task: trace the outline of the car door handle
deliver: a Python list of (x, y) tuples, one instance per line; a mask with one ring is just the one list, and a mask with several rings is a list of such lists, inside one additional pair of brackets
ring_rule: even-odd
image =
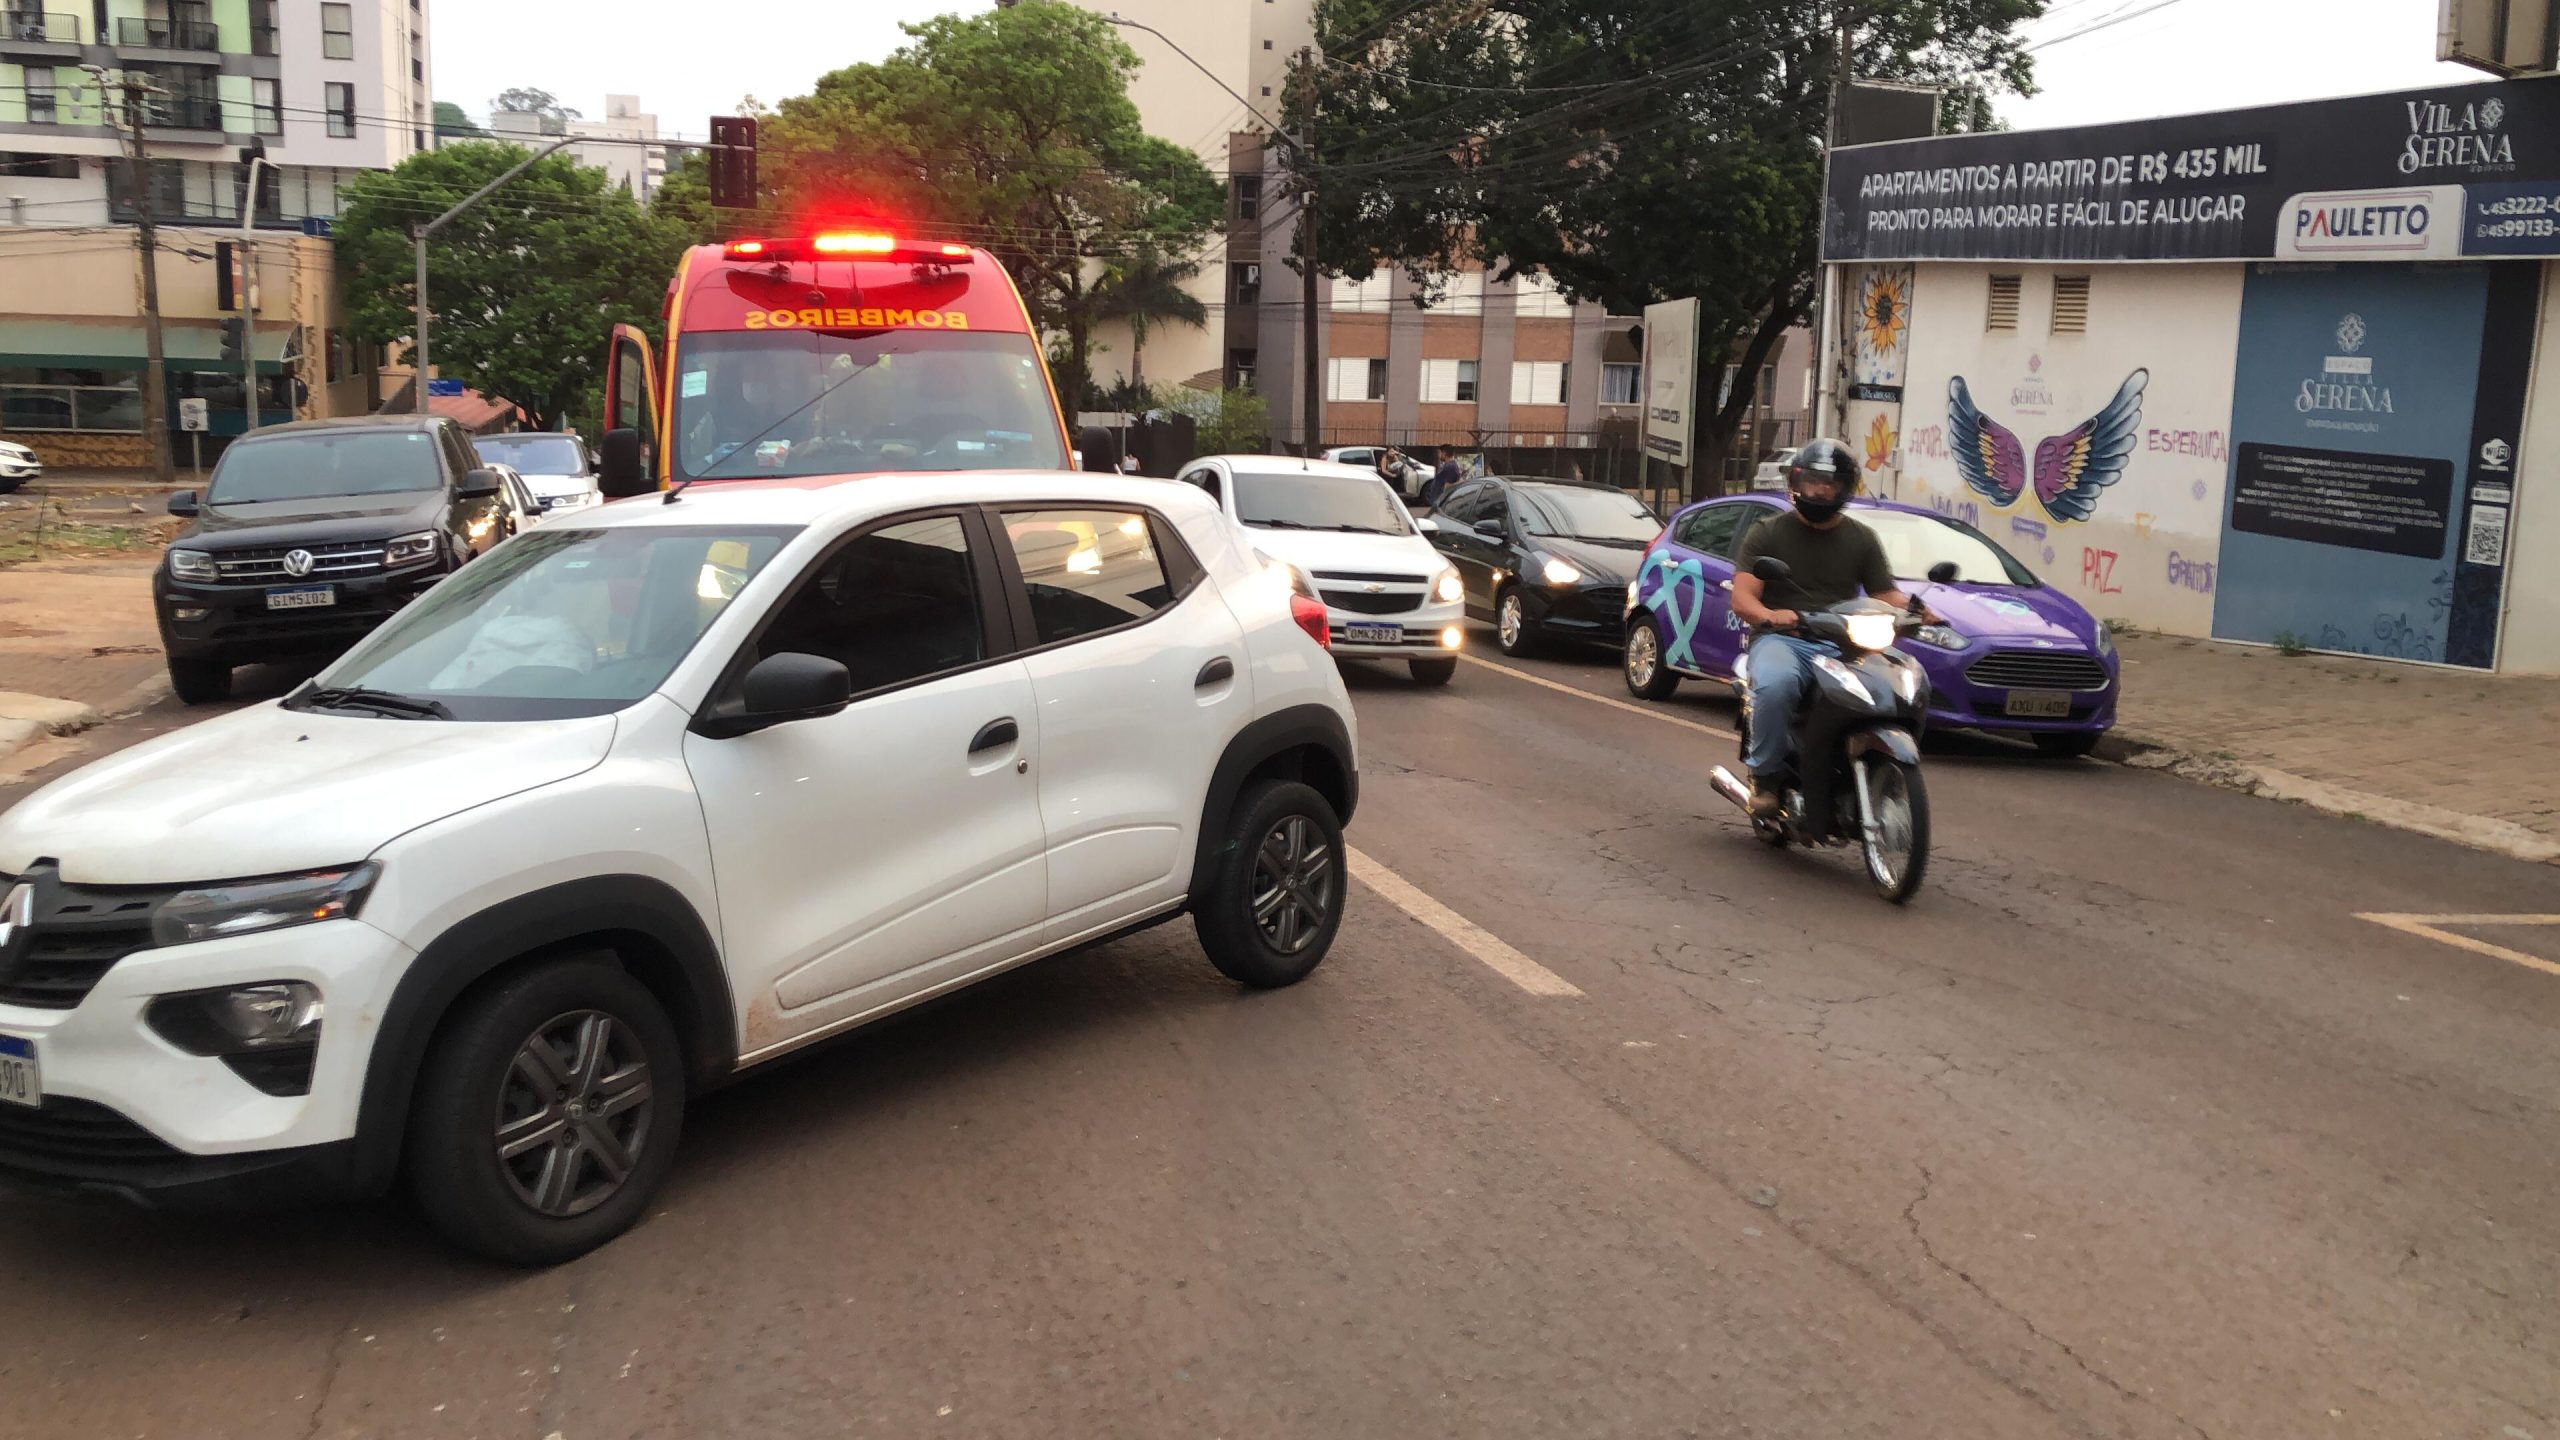
[(1195, 678), (1195, 689), (1203, 689), (1232, 680), (1235, 674), (1234, 666), (1228, 657), (1221, 656), (1212, 659), (1203, 666)]
[(1730, 592), (1733, 588), (1731, 580), (1721, 580), (1717, 582), (1717, 588), (1722, 591)]
[(1013, 718), (1007, 717), (989, 722), (980, 729), (970, 744), (968, 753), (973, 756), (1018, 742), (1020, 735), (1018, 724)]

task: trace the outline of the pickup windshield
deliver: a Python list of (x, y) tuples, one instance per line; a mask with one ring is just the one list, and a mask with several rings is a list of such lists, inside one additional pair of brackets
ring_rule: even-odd
[(682, 340), (676, 374), (675, 469), (679, 479), (770, 478), (891, 470), (1068, 469), (1049, 385), (1030, 336), (1006, 333), (814, 329), (783, 332), (703, 332)]
[(443, 485), (434, 435), (421, 430), (352, 430), (297, 433), (237, 441), (227, 449), (208, 484), (205, 501), (216, 505), (434, 491)]

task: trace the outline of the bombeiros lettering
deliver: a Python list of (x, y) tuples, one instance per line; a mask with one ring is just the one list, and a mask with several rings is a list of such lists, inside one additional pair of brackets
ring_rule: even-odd
[(809, 308), (797, 309), (750, 310), (744, 313), (743, 328), (750, 330), (808, 328), (863, 329), (914, 328), (965, 330), (970, 328), (967, 314), (961, 311), (871, 307)]

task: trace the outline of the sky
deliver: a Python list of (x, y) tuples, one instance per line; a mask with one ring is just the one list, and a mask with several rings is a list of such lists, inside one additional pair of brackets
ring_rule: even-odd
[[(551, 90), (564, 104), (597, 116), (607, 92), (636, 93), (667, 135), (702, 139), (709, 115), (730, 113), (747, 93), (769, 103), (807, 91), (828, 70), (885, 55), (903, 40), (897, 24), (952, 10), (985, 11), (989, 0), (730, 0), (724, 5), (685, 0), (435, 0), (435, 95), (479, 116), (498, 92), (517, 85)], [(2484, 79), (2479, 72), (2433, 60), (2437, 0), (2058, 0), (2028, 33), (2039, 50), (2040, 95), (2001, 101), (2003, 116), (2018, 129), (2084, 124)], [(735, 25), (703, 21), (724, 12), (740, 17)]]

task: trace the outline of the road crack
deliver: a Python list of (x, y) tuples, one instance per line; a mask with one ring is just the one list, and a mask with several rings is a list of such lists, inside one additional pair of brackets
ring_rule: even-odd
[(345, 1361), (348, 1337), (361, 1327), (351, 1324), (341, 1330), (331, 1344), (315, 1401), (301, 1440), (316, 1440), (324, 1422), (326, 1409)]

